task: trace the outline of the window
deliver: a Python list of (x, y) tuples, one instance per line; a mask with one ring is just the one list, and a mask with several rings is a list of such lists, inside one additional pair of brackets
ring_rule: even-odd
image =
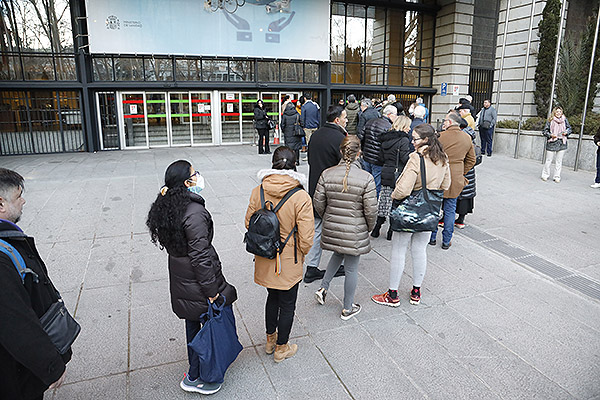
[(281, 82), (303, 82), (303, 67), (302, 63), (296, 62), (281, 62)]
[(254, 81), (254, 63), (251, 61), (238, 61), (234, 60), (229, 62), (230, 73), (229, 74), (230, 81)]
[(202, 79), (201, 72), (201, 59), (176, 59), (176, 81), (198, 81)]
[(228, 81), (228, 64), (227, 60), (220, 60), (209, 59), (205, 60), (202, 60), (202, 80), (207, 81)]
[(258, 74), (257, 72), (258, 77), (258, 81), (265, 82), (275, 82), (279, 81), (279, 66), (278, 62), (274, 61), (258, 61), (257, 64)]
[(146, 81), (173, 81), (173, 70), (172, 59), (168, 58), (164, 58), (144, 57), (144, 76)]
[(114, 65), (115, 79), (118, 81), (144, 81), (144, 72), (142, 58), (115, 57), (114, 61)]
[(95, 57), (92, 59), (93, 75), (93, 81), (114, 81), (113, 62), (111, 57)]
[(319, 64), (315, 63), (305, 63), (304, 66), (304, 82), (309, 83), (319, 83), (320, 81)]

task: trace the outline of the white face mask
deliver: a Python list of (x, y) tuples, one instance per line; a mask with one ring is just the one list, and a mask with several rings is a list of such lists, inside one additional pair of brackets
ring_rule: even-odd
[(197, 172), (196, 173), (195, 175), (197, 179), (196, 179), (195, 183), (194, 181), (190, 179), (189, 182), (192, 182), (196, 185), (188, 187), (188, 190), (193, 193), (200, 194), (200, 193), (205, 187), (205, 181), (204, 177)]

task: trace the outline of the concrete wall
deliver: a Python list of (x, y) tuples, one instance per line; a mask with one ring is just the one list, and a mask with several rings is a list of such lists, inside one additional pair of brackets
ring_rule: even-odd
[[(537, 131), (522, 131), (519, 140), (519, 157), (541, 161), (545, 150), (546, 139)], [(493, 148), (494, 153), (512, 156), (514, 155), (516, 140), (516, 130), (508, 129), (496, 129), (494, 136)], [(596, 155), (597, 147), (593, 141), (592, 136), (588, 135), (584, 135), (579, 163), (579, 169), (590, 171), (596, 171)], [(578, 142), (578, 137), (572, 137), (568, 139), (568, 147), (563, 160), (563, 166), (574, 168)]]
[[(432, 97), (431, 121), (433, 122), (444, 117), (449, 108), (453, 108), (458, 102), (459, 98), (468, 94), (469, 74), (471, 59), (472, 30), (474, 7), (474, 0), (441, 0), (437, 3), (442, 7), (437, 14), (436, 26), (433, 87), (438, 88), (438, 93)], [(448, 96), (441, 96), (439, 92), (441, 83), (445, 81), (448, 85)], [(460, 85), (460, 96), (453, 96), (452, 90), (452, 85)]]
[(542, 12), (546, 2), (538, 0), (511, 0), (507, 30), (504, 66), (502, 70), (502, 81), (500, 87), (501, 91), (498, 95), (498, 90), (501, 67), (502, 49), (504, 41), (504, 35), (507, 4), (507, 0), (501, 0), (497, 41), (494, 81), (492, 101), (498, 112), (498, 120), (509, 119), (518, 119), (521, 108), (521, 94), (527, 54), (527, 45), (529, 34), (530, 18), (533, 1), (535, 4), (533, 26), (526, 79), (523, 112), (524, 119), (537, 115), (533, 92), (535, 88), (534, 78), (537, 61), (536, 56), (539, 44), (538, 25), (542, 16)]

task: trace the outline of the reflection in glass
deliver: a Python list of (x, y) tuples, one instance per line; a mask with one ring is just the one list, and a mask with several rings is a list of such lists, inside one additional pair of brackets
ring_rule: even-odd
[(168, 58), (156, 58), (152, 57), (150, 58), (146, 57), (144, 60), (144, 65), (145, 69), (144, 73), (146, 81), (168, 81), (173, 80), (172, 63), (172, 59)]
[(193, 144), (205, 144), (212, 143), (211, 112), (211, 97), (210, 93), (191, 93), (192, 113), (192, 122)]
[(395, 85), (400, 86), (402, 83), (402, 68), (403, 67), (394, 65), (395, 66), (389, 66), (387, 69), (387, 75), (388, 85)]
[(350, 84), (362, 84), (363, 82), (362, 78), (363, 74), (363, 65), (365, 64), (359, 63), (346, 63), (345, 66), (346, 68), (345, 83)]
[(165, 98), (165, 93), (146, 93), (146, 107), (149, 145), (150, 147), (157, 146), (163, 146), (168, 145), (167, 124), (167, 120)]
[(95, 57), (92, 59), (93, 75), (93, 81), (113, 81), (114, 79), (112, 60), (112, 58), (108, 57)]
[(228, 64), (227, 60), (220, 60), (208, 59), (206, 60), (202, 60), (202, 77), (204, 81), (228, 81)]
[(1, 14), (4, 26), (12, 32), (17, 32), (19, 38), (22, 52), (49, 52), (53, 51), (58, 53), (73, 52), (73, 40), (69, 0), (13, 0), (9, 1), (2, 1), (1, 8)]
[(331, 28), (331, 34), (330, 51), (331, 61), (344, 61), (345, 39), (345, 5), (342, 3), (332, 3)]
[[(365, 53), (365, 32), (366, 22), (365, 18), (366, 14), (365, 6), (359, 5), (347, 5), (346, 34), (346, 43), (345, 62), (363, 62)], [(360, 82), (360, 77), (357, 78)]]
[(57, 77), (58, 80), (62, 80), (73, 81), (77, 80), (76, 65), (74, 56), (56, 56), (55, 61)]
[(365, 84), (374, 85), (384, 85), (384, 65), (366, 64), (366, 80)]
[(344, 64), (340, 63), (336, 63), (336, 64), (332, 63), (331, 68), (331, 83), (344, 83)]
[(304, 66), (304, 81), (307, 83), (319, 83), (320, 79), (319, 69), (319, 65), (315, 63), (305, 63)]
[(240, 102), (239, 93), (235, 92), (221, 92), (221, 111), (222, 119), (221, 123), (222, 129), (222, 141), (225, 143), (230, 143), (234, 142), (238, 144), (241, 140), (240, 121)]
[(173, 145), (183, 144), (190, 145), (191, 143), (189, 95), (188, 93), (174, 93), (169, 93), (169, 98), (171, 122), (171, 140)]
[(198, 81), (202, 79), (201, 74), (201, 59), (176, 59), (176, 81)]
[(275, 61), (258, 61), (257, 64), (257, 69), (258, 81), (265, 82), (275, 82), (279, 81), (279, 64)]
[(404, 37), (404, 66), (419, 66), (420, 50), (418, 38), (419, 26), (419, 14), (414, 11), (406, 11), (405, 14)]
[(405, 67), (403, 70), (403, 85), (406, 86), (418, 86), (418, 76), (419, 70), (416, 68), (411, 68)]
[(51, 56), (46, 57), (42, 56), (22, 56), (23, 65), (24, 69), (24, 74), (25, 80), (55, 80), (53, 61)]
[(117, 81), (143, 81), (144, 78), (143, 73), (144, 73), (143, 69), (142, 58), (137, 58), (115, 57), (114, 62), (115, 77)]
[(127, 147), (148, 146), (145, 122), (143, 93), (127, 93), (122, 95), (122, 105), (124, 121), (125, 141), (124, 145)]
[(303, 82), (303, 72), (302, 74), (303, 67), (302, 63), (282, 62), (281, 65), (281, 82)]
[(22, 80), (23, 78), (20, 61), (18, 56), (7, 55), (3, 55), (0, 59), (0, 80)]
[(231, 81), (254, 81), (254, 63), (250, 61), (240, 61), (234, 60), (229, 63), (230, 70), (229, 79)]

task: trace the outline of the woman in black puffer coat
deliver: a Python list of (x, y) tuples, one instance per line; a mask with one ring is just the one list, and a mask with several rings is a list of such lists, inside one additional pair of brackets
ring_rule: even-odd
[(300, 150), (302, 147), (302, 136), (294, 136), (295, 129), (295, 125), (299, 123), (300, 115), (297, 111), (295, 106), (292, 102), (288, 102), (281, 118), (280, 127), (285, 139), (285, 145), (292, 149), (296, 155), (296, 165), (300, 165)]
[[(201, 328), (199, 316), (208, 311), (208, 302), (225, 301), (227, 308), (237, 299), (236, 288), (227, 282), (222, 272), (222, 266), (217, 253), (212, 243), (214, 233), (212, 217), (205, 207), (205, 200), (198, 194), (204, 186), (204, 179), (187, 161), (181, 160), (173, 163), (166, 169), (164, 185), (150, 209), (146, 223), (150, 231), (152, 241), (169, 252), (169, 278), (172, 309), (178, 317), (185, 320), (187, 344), (191, 342)], [(200, 382), (198, 355), (188, 347), (189, 370), (181, 382), (180, 387), (186, 391), (212, 395), (221, 388), (221, 383)]]
[[(270, 150), (269, 143), (270, 140), (269, 135), (269, 116), (264, 108), (264, 104), (262, 100), (257, 100), (254, 110), (254, 119), (255, 129), (257, 130), (259, 138), (258, 139), (258, 154), (270, 154)], [(262, 146), (264, 141), (264, 147)]]
[[(381, 184), (382, 186), (378, 201), (378, 215), (376, 225), (370, 235), (375, 238), (379, 236), (381, 227), (390, 213), (392, 201), (391, 195), (396, 184), (396, 168), (398, 177), (400, 175), (409, 158), (410, 153), (412, 152), (411, 139), (408, 134), (410, 128), (411, 122), (410, 118), (400, 114), (394, 122), (390, 130), (384, 133), (380, 136), (382, 153), (382, 157), (384, 161), (381, 174)], [(390, 226), (387, 233), (387, 240), (391, 240), (392, 236), (392, 231)]]
[[(464, 175), (468, 182), (464, 187), (457, 200), (456, 212), (458, 216), (455, 221), (455, 227), (462, 229), (465, 227), (464, 219), (466, 215), (473, 212), (474, 206), (474, 198), (476, 195), (476, 182), (475, 167), (474, 167)], [(468, 126), (467, 121), (463, 119), (464, 122), (461, 122), (460, 127), (462, 130), (470, 135), (472, 139), (473, 145), (475, 145), (475, 138), (476, 134), (474, 130)]]

